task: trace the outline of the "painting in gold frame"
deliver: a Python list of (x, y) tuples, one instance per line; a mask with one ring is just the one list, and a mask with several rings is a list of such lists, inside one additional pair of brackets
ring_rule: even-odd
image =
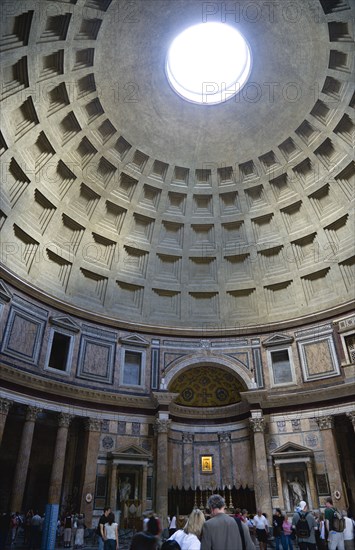
[(212, 455), (201, 455), (201, 472), (204, 473), (212, 473), (213, 471), (213, 466)]

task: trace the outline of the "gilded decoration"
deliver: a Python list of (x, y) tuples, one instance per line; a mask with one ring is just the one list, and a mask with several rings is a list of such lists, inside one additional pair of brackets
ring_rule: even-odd
[(172, 383), (169, 387), (169, 391), (180, 393), (175, 402), (177, 404), (190, 407), (215, 407), (234, 404), (240, 402), (241, 398), (240, 393), (244, 389), (242, 383), (232, 374), (216, 367), (208, 366), (200, 366), (191, 369), (180, 374)]

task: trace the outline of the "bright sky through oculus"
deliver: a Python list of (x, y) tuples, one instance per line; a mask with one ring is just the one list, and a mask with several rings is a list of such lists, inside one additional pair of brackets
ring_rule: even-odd
[(168, 51), (166, 66), (166, 71), (169, 82), (173, 89), (181, 96), (191, 102), (202, 104), (216, 104), (221, 103), (229, 99), (239, 92), (248, 79), (251, 68), (251, 55), (249, 46), (241, 34), (231, 26), (221, 23), (202, 23), (186, 29), (175, 38)]

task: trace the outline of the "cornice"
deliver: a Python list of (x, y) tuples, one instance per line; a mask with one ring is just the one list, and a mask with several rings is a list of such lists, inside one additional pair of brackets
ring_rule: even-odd
[(283, 409), (289, 406), (311, 405), (313, 406), (317, 403), (342, 399), (342, 398), (355, 396), (355, 386), (353, 382), (346, 382), (340, 384), (331, 386), (311, 389), (300, 389), (293, 392), (281, 393), (271, 392), (265, 389), (261, 390), (252, 390), (241, 393), (242, 401), (246, 402), (251, 406), (256, 404), (263, 409), (276, 408)]
[(249, 405), (246, 401), (245, 403), (239, 403), (222, 407), (211, 407), (207, 408), (197, 407), (188, 407), (172, 403), (170, 407), (170, 414), (177, 419), (190, 419), (194, 418), (199, 419), (203, 418), (207, 421), (219, 419), (234, 418), (248, 411), (249, 411)]
[(1, 363), (1, 379), (22, 387), (24, 393), (31, 395), (31, 389), (37, 391), (41, 391), (47, 394), (48, 400), (52, 396), (65, 399), (74, 399), (83, 403), (98, 404), (107, 406), (132, 407), (139, 409), (150, 409), (154, 410), (155, 404), (150, 396), (125, 395), (117, 394), (107, 391), (101, 391), (72, 384), (64, 383), (54, 380), (42, 377), (26, 371), (7, 366)]

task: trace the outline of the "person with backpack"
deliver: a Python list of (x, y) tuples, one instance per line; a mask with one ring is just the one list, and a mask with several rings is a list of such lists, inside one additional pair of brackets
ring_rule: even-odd
[(328, 531), (328, 550), (344, 550), (344, 535), (345, 521), (340, 511), (336, 509), (333, 505), (333, 501), (331, 497), (327, 497), (325, 504), (325, 519), (326, 527)]
[(295, 512), (292, 519), (292, 527), (295, 531), (297, 537), (298, 543), (300, 550), (316, 550), (316, 543), (315, 532), (316, 522), (314, 517), (312, 513), (307, 510), (307, 503), (304, 501), (300, 501), (298, 507), (298, 511)]

